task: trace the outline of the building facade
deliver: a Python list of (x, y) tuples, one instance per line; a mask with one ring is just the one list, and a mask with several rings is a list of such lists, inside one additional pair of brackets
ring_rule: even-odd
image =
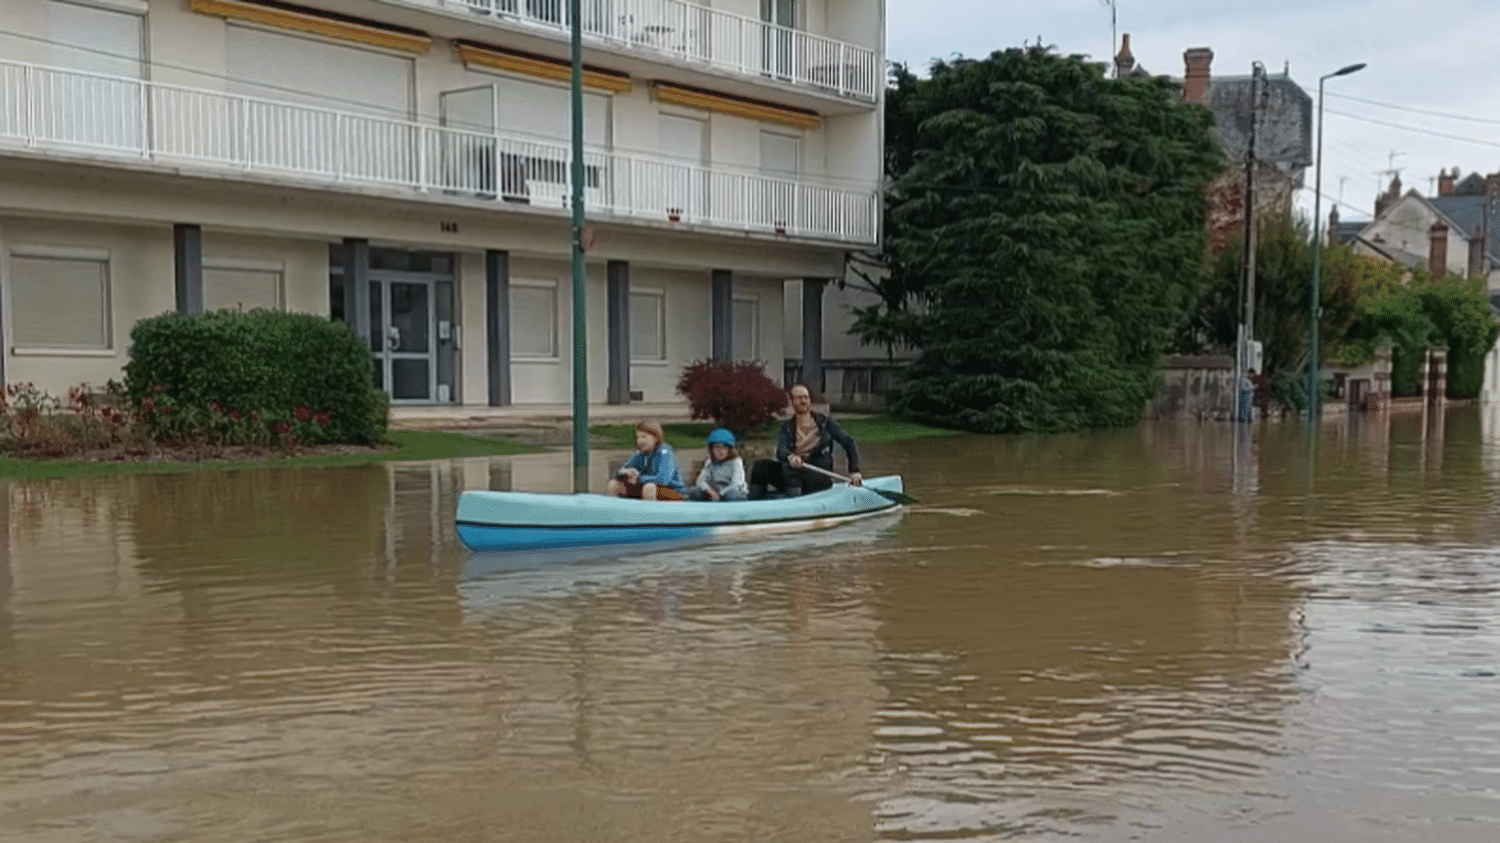
[[(13, 0), (0, 6), (0, 300), (4, 382), (32, 382), (51, 393), (121, 377), (134, 322), (165, 311), (267, 307), (342, 318), (370, 342), (373, 376), (398, 405), (566, 403), (572, 395), (569, 16), (567, 0), (310, 0), (296, 5), (268, 0)], [(783, 367), (783, 283), (836, 277), (848, 252), (878, 243), (884, 0), (583, 0), (588, 377), (591, 402), (671, 401), (681, 365), (707, 357), (762, 360), (774, 377)]]

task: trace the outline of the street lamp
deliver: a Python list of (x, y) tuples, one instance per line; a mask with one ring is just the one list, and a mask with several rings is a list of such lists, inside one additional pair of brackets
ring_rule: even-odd
[(1357, 63), (1342, 68), (1319, 78), (1317, 132), (1317, 149), (1315, 163), (1315, 173), (1314, 212), (1312, 220), (1312, 244), (1310, 288), (1309, 292), (1310, 336), (1307, 382), (1307, 417), (1310, 423), (1316, 420), (1319, 409), (1318, 383), (1319, 357), (1319, 320), (1321, 280), (1320, 269), (1320, 239), (1322, 227), (1320, 214), (1321, 180), (1322, 121), (1324, 96), (1323, 89), (1326, 79), (1352, 74), (1366, 67), (1366, 63)]

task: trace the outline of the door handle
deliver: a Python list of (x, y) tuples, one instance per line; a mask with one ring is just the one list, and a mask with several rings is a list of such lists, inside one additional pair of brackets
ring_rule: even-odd
[(387, 328), (387, 346), (389, 350), (398, 350), (401, 346), (401, 331), (399, 327), (394, 325)]

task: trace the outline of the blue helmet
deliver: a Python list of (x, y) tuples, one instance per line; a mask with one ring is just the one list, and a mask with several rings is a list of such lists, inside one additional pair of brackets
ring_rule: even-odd
[(724, 428), (717, 428), (710, 433), (707, 438), (707, 444), (723, 444), (734, 448), (736, 442), (736, 438), (732, 432)]

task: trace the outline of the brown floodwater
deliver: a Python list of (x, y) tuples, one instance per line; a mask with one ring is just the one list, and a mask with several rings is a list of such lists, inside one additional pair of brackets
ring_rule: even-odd
[(1497, 841), (1500, 824), (1500, 411), (1465, 408), (1436, 419), (1415, 415), (1327, 422), (1315, 437), (1296, 423), (1241, 431), (1221, 424), (1169, 424), (1073, 436), (933, 439), (867, 446), (870, 472), (900, 471), (923, 503), (894, 518), (817, 533), (654, 552), (470, 555), (454, 540), (452, 509), (463, 487), (566, 489), (567, 454), (330, 469), (256, 470), (7, 483), (0, 488), (0, 820), (0, 841), (351, 841), (611, 841), (1138, 840)]

